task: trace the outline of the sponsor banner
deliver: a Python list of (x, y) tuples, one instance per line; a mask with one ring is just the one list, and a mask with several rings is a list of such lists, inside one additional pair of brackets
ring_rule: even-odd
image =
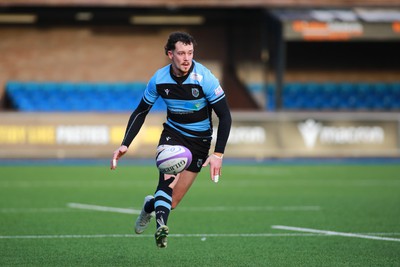
[(284, 137), (282, 141), (285, 150), (290, 151), (296, 154), (309, 155), (335, 155), (342, 156), (393, 155), (398, 154), (398, 124), (394, 121), (368, 121), (322, 120), (317, 120), (311, 118), (303, 120), (286, 123), (282, 125)]
[[(226, 156), (240, 158), (257, 158), (307, 156), (317, 157), (326, 156), (332, 157), (343, 156), (400, 156), (399, 140), (399, 121), (395, 114), (384, 114), (377, 116), (366, 113), (362, 116), (351, 114), (347, 116), (339, 113), (326, 113), (313, 118), (313, 114), (298, 114), (234, 113), (231, 131), (226, 150)], [(72, 158), (111, 157), (114, 150), (118, 148), (124, 137), (129, 114), (36, 114), (8, 113), (0, 115), (0, 158)], [(165, 114), (149, 114), (141, 130), (131, 145), (127, 157), (140, 157), (153, 158), (165, 118)], [(213, 143), (215, 143), (218, 129), (214, 129)]]
[(337, 113), (319, 115), (316, 120), (312, 116), (299, 118), (298, 114), (286, 115), (282, 117), (278, 115), (274, 116), (269, 115), (268, 118), (255, 118), (235, 119), (232, 128), (226, 151), (227, 154), (236, 157), (248, 157), (261, 158), (275, 157), (312, 156), (318, 157), (323, 156), (335, 157), (340, 156), (399, 156), (399, 124), (395, 116), (391, 119), (372, 119), (367, 115), (358, 119), (345, 120)]
[[(120, 145), (124, 137), (126, 128), (126, 124), (129, 118), (130, 114), (82, 114), (75, 113), (71, 114), (38, 114), (32, 113), (28, 114), (20, 113), (9, 113), (5, 114), (0, 114), (0, 158), (76, 158), (109, 157)], [(136, 157), (154, 157), (156, 147), (162, 128), (162, 124), (165, 117), (157, 115), (149, 115), (146, 120), (145, 124), (130, 147), (129, 156)]]
[(362, 23), (358, 22), (329, 22), (307, 21), (293, 21), (291, 30), (296, 33), (301, 35), (304, 40), (348, 40), (357, 37), (362, 36), (364, 32), (364, 28)]
[(399, 40), (400, 36), (400, 8), (349, 8), (347, 9), (277, 9), (270, 11), (272, 15), (282, 23), (283, 31), (284, 40), (324, 41), (341, 41), (364, 40)]

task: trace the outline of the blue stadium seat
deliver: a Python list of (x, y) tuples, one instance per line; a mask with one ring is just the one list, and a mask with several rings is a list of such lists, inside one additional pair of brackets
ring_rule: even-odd
[[(20, 111), (29, 112), (36, 111), (49, 112), (53, 111), (70, 112), (78, 111), (83, 112), (132, 112), (140, 101), (146, 84), (142, 82), (39, 82), (32, 81), (28, 82), (10, 81), (6, 84), (6, 95), (13, 107)], [(284, 85), (282, 93), (283, 108), (287, 110), (308, 110), (312, 111), (323, 110), (340, 110), (344, 111), (361, 110), (391, 111), (400, 109), (400, 82), (388, 83), (381, 82), (369, 83), (335, 83), (331, 82), (319, 83), (310, 82), (308, 83), (292, 82)], [(249, 84), (249, 90), (260, 94), (264, 93), (266, 98), (265, 109), (271, 111), (276, 110), (275, 103), (276, 93), (274, 84)], [(152, 108), (152, 112), (166, 111), (165, 103), (160, 98)]]

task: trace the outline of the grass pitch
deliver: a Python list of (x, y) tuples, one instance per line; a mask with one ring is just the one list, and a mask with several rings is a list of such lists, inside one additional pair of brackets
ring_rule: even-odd
[(169, 221), (170, 233), (167, 249), (157, 249), (154, 239), (155, 222), (141, 235), (134, 235), (133, 226), (137, 215), (133, 214), (141, 209), (144, 196), (153, 193), (157, 183), (157, 174), (154, 165), (135, 166), (123, 163), (116, 171), (110, 171), (107, 162), (103, 165), (81, 166), (0, 166), (0, 266), (400, 266), (400, 165), (361, 165), (332, 164), (318, 165), (268, 164), (241, 165), (225, 164), (220, 182), (215, 184), (209, 180), (208, 169), (204, 169), (179, 207), (171, 213)]

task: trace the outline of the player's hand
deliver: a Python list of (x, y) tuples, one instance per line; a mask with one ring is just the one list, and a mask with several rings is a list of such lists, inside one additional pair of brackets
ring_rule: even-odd
[(214, 154), (213, 154), (209, 156), (203, 165), (203, 167), (210, 165), (210, 172), (211, 180), (217, 183), (219, 180), (219, 176), (221, 175), (222, 161), (222, 154), (221, 156)]
[(117, 161), (128, 151), (128, 147), (124, 145), (122, 145), (114, 152), (113, 157), (111, 161), (111, 170), (115, 170), (117, 166)]

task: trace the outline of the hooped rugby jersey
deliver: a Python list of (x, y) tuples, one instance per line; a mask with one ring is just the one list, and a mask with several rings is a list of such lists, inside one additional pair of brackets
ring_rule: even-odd
[(158, 70), (149, 81), (144, 93), (143, 99), (148, 105), (153, 105), (159, 97), (162, 97), (167, 107), (167, 119), (166, 124), (186, 136), (208, 138), (212, 137), (212, 121), (211, 116), (212, 110), (210, 105), (214, 104), (225, 97), (225, 94), (219, 83), (218, 79), (203, 65), (193, 60), (192, 66), (186, 78), (181, 80), (172, 76), (170, 64)]

